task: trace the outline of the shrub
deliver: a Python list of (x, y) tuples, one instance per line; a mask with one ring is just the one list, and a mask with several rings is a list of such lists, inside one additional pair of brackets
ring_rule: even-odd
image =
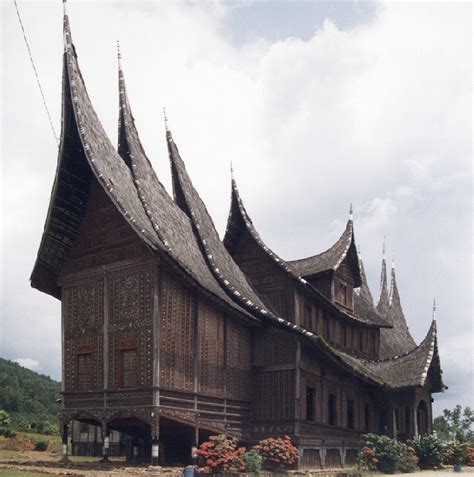
[(359, 468), (365, 470), (373, 471), (377, 470), (386, 473), (393, 473), (398, 470), (405, 472), (411, 472), (417, 469), (416, 465), (418, 460), (413, 449), (398, 441), (387, 436), (374, 434), (367, 434), (362, 437), (361, 448), (358, 455), (357, 463)]
[(461, 443), (456, 441), (452, 441), (447, 444), (445, 458), (444, 463), (452, 465), (456, 465), (457, 464), (461, 465), (466, 462), (467, 450), (467, 446), (465, 443)]
[(250, 451), (243, 454), (243, 460), (245, 472), (260, 472), (262, 467), (262, 457), (258, 452)]
[(474, 447), (467, 447), (466, 452), (466, 464), (469, 466), (474, 466)]
[(237, 446), (238, 442), (236, 438), (230, 438), (224, 435), (211, 436), (209, 441), (202, 443), (195, 453), (198, 460), (199, 467), (205, 472), (216, 473), (233, 469), (240, 471), (244, 471), (244, 464), (242, 456), (245, 452), (245, 448)]
[(423, 435), (415, 438), (411, 441), (411, 445), (414, 449), (419, 460), (419, 467), (422, 469), (432, 469), (441, 467), (445, 454), (445, 447), (442, 441), (433, 435)]
[(34, 450), (37, 451), (42, 451), (42, 452), (47, 450), (49, 446), (49, 441), (47, 440), (40, 440), (36, 441)]
[(292, 443), (289, 437), (287, 436), (281, 438), (269, 438), (261, 440), (258, 444), (253, 447), (252, 451), (258, 453), (262, 458), (264, 468), (273, 469), (278, 469), (287, 468), (294, 465), (298, 456), (298, 452)]

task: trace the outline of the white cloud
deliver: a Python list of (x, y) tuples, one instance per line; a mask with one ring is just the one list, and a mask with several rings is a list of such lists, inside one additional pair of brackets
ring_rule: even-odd
[(39, 365), (39, 361), (34, 359), (28, 358), (18, 358), (14, 360), (14, 361), (23, 367), (33, 371), (37, 371), (40, 367)]
[[(220, 28), (229, 8), (218, 1), (211, 4), (78, 2), (69, 5), (74, 38), (85, 80), (94, 105), (113, 141), (116, 137), (117, 109), (115, 39), (120, 38), (127, 84), (134, 114), (145, 147), (161, 179), (170, 186), (161, 110), (166, 105), (173, 133), (191, 175), (220, 230), (224, 230), (229, 198), (229, 163), (232, 159), (243, 198), (264, 239), (282, 255), (292, 259), (324, 250), (342, 231), (350, 202), (354, 202), (356, 231), (371, 282), (378, 283), (382, 236), (387, 235), (388, 255), (395, 254), (403, 303), (416, 339), (421, 339), (429, 326), (431, 298), (436, 294), (440, 312), (453, 326), (440, 326), (440, 342), (457, 338), (467, 344), (465, 330), (472, 315), (470, 250), (471, 144), (471, 40), (470, 5), (463, 3), (384, 2), (372, 21), (343, 32), (329, 20), (307, 40), (289, 38), (274, 42), (256, 40), (239, 47), (229, 43)], [(59, 377), (59, 303), (29, 288), (28, 279), (41, 235), (55, 166), (56, 152), (11, 5), (5, 4), (3, 90), (4, 219), (2, 268), (8, 272), (3, 287), (3, 352), (17, 357), (19, 350), (34, 349), (46, 370)], [(23, 15), (53, 117), (59, 126), (61, 58), (60, 4), (24, 4)], [(457, 374), (451, 362), (446, 359), (445, 374)], [(463, 390), (458, 399), (467, 399)]]

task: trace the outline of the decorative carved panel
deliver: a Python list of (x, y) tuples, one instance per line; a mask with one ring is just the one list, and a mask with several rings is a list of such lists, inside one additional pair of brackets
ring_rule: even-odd
[(198, 348), (199, 356), (198, 360), (199, 364), (199, 391), (206, 394), (217, 395), (222, 396), (224, 391), (224, 318), (222, 313), (214, 306), (200, 300), (198, 310)]
[(227, 370), (226, 383), (227, 397), (245, 400), (251, 400), (252, 395), (251, 378), (251, 355), (252, 339), (250, 331), (230, 318), (227, 321)]
[(192, 295), (188, 288), (182, 285), (175, 279), (164, 272), (161, 276), (160, 297), (160, 385), (167, 388), (193, 390), (194, 359), (193, 354), (195, 302)]

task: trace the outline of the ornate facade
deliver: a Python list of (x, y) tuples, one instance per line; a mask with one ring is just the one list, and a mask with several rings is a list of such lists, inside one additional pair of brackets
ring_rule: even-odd
[(110, 431), (117, 430), (131, 437), (131, 457), (144, 456), (153, 462), (184, 463), (191, 459), (191, 449), (212, 434), (225, 432), (249, 444), (267, 436), (290, 435), (300, 450), (299, 468), (342, 466), (354, 463), (360, 434), (371, 431), (404, 438), (431, 431), (431, 394), (443, 391), (434, 317), (425, 339), (417, 346), (409, 332), (400, 302), (394, 269), (389, 289), (384, 257), (379, 301), (374, 303), (355, 244), (353, 218), (349, 219), (340, 239), (324, 253), (294, 261), (284, 261), (265, 245), (247, 213), (235, 182), (232, 178), (231, 206), (225, 238), (221, 241), (206, 208), (191, 181), (169, 129), (166, 134), (175, 197), (171, 198), (156, 176), (140, 142), (128, 100), (123, 72), (119, 67), (120, 110), (118, 148), (109, 140), (92, 106), (79, 67), (67, 16), (64, 20), (64, 48), (62, 130), (57, 170), (44, 232), (31, 280), (32, 286), (62, 301), (63, 393), (61, 419), (64, 444), (69, 423), (74, 420), (101, 427), (104, 458), (108, 457)]

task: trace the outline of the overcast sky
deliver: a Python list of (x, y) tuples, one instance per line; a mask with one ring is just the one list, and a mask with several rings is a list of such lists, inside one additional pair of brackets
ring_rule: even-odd
[[(224, 232), (230, 197), (229, 161), (233, 163), (242, 198), (262, 238), (283, 258), (295, 259), (321, 252), (333, 243), (343, 231), (351, 201), (354, 205), (355, 231), (374, 296), (377, 296), (383, 236), (387, 237), (387, 256), (395, 258), (402, 303), (415, 340), (421, 342), (430, 325), (432, 299), (436, 296), (441, 361), (449, 391), (435, 396), (435, 413), (459, 403), (473, 406), (472, 253), (472, 115), (471, 7), (469, 3), (287, 2), (214, 2), (68, 2), (73, 37), (90, 97), (110, 137), (116, 143), (118, 102), (115, 41), (120, 40), (130, 101), (144, 146), (162, 182), (171, 190), (161, 108), (166, 105), (171, 129), (196, 186), (214, 218), (219, 231)], [(58, 379), (60, 375), (60, 302), (28, 286), (46, 215), (57, 158), (57, 148), (40, 97), (12, 2), (2, 2), (2, 276), (0, 355)], [(60, 129), (62, 41), (62, 2), (18, 2), (56, 131)]]

